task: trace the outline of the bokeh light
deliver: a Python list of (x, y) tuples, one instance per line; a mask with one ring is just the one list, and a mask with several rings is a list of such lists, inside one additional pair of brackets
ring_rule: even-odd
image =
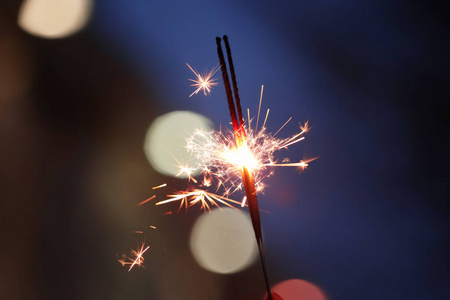
[(21, 28), (31, 34), (40, 37), (53, 39), (66, 37), (82, 29), (87, 23), (91, 15), (93, 5), (92, 0), (25, 0), (21, 7), (18, 18), (18, 23)]
[(249, 216), (241, 211), (229, 208), (220, 209), (216, 208), (211, 213), (207, 213), (198, 218), (191, 233), (190, 244), (192, 252), (196, 260), (202, 267), (210, 271), (223, 274), (234, 273), (243, 270), (254, 262), (257, 254), (257, 247)]
[[(148, 130), (145, 140), (144, 149), (147, 157), (153, 168), (164, 175), (175, 176), (180, 172), (180, 165), (186, 166), (189, 161), (191, 165), (195, 165), (193, 159), (185, 148), (187, 138), (194, 133), (196, 129), (210, 130), (212, 122), (204, 116), (188, 111), (175, 111), (159, 117), (153, 122)], [(182, 173), (177, 177), (185, 178), (189, 175)]]
[(279, 283), (273, 286), (272, 290), (277, 294), (284, 300), (326, 300), (327, 298), (322, 290), (313, 284), (307, 281), (298, 279), (290, 279)]

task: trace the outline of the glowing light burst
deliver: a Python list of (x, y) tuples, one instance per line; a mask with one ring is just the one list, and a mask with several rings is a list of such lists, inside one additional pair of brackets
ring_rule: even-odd
[(198, 162), (197, 168), (209, 176), (216, 181), (217, 186), (223, 186), (228, 193), (242, 189), (242, 171), (244, 166), (253, 173), (257, 192), (262, 192), (264, 188), (263, 180), (268, 177), (274, 174), (272, 167), (297, 167), (301, 169), (305, 169), (310, 161), (316, 159), (302, 160), (295, 162), (291, 162), (289, 158), (281, 159), (281, 162), (275, 158), (275, 153), (301, 141), (305, 138), (304, 133), (308, 131), (308, 124), (300, 125), (300, 132), (288, 138), (277, 138), (276, 135), (279, 131), (274, 134), (268, 132), (265, 125), (258, 131), (251, 128), (251, 121), (246, 129), (246, 137), (243, 141), (242, 145), (236, 146), (234, 131), (209, 131), (197, 130), (187, 141), (186, 147), (196, 158)]
[(131, 252), (131, 256), (128, 256), (124, 254), (121, 259), (117, 261), (122, 264), (122, 266), (130, 265), (128, 266), (130, 266), (128, 270), (129, 272), (135, 266), (143, 266), (144, 260), (143, 254), (151, 247), (149, 246), (145, 247), (145, 242), (143, 242), (140, 247), (139, 246), (137, 250), (132, 249)]
[[(290, 122), (292, 118), (288, 119), (275, 133), (269, 133), (265, 125), (270, 111), (268, 109), (262, 126), (258, 129), (259, 116), (262, 98), (262, 86), (256, 125), (253, 129), (249, 111), (245, 129), (245, 138), (240, 139), (241, 143), (237, 146), (235, 132), (231, 130), (210, 131), (198, 130), (186, 140), (186, 148), (195, 158), (195, 166), (178, 164), (179, 172), (177, 176), (184, 174), (188, 180), (193, 182), (187, 189), (167, 195), (167, 199), (157, 202), (156, 206), (180, 201), (178, 212), (184, 207), (186, 210), (199, 202), (203, 211), (210, 211), (213, 206), (219, 207), (220, 204), (235, 208), (233, 205), (244, 207), (247, 200), (244, 196), (240, 202), (229, 198), (233, 194), (244, 189), (242, 174), (244, 167), (251, 172), (254, 180), (256, 193), (262, 193), (265, 187), (264, 180), (274, 174), (274, 167), (296, 167), (302, 170), (306, 168), (309, 162), (316, 158), (292, 162), (287, 158), (276, 158), (276, 152), (283, 150), (305, 139), (304, 135), (309, 129), (308, 122), (299, 125), (299, 132), (287, 138), (277, 138), (278, 133)], [(198, 173), (203, 174), (203, 179), (200, 183), (192, 175)], [(208, 190), (213, 190), (213, 193)]]
[(186, 64), (196, 77), (195, 79), (188, 79), (194, 83), (190, 85), (195, 88), (194, 92), (188, 97), (191, 97), (195, 94), (199, 93), (202, 90), (205, 96), (211, 92), (211, 87), (219, 85), (213, 77), (215, 74), (220, 68), (220, 66), (217, 66), (208, 72), (203, 73), (205, 74), (201, 74), (194, 69), (187, 63)]

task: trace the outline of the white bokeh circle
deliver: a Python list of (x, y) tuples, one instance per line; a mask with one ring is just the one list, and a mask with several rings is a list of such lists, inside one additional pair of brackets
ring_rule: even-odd
[(66, 37), (82, 29), (87, 23), (91, 16), (93, 4), (91, 0), (25, 0), (22, 4), (18, 18), (18, 23), (21, 28), (31, 34), (39, 37), (53, 39)]
[(220, 209), (216, 208), (210, 213), (206, 213), (198, 218), (192, 230), (190, 240), (190, 246), (194, 257), (200, 266), (212, 272), (224, 274), (234, 273), (243, 270), (254, 262), (257, 255), (257, 246), (249, 215), (241, 211), (229, 208), (224, 208)]
[[(190, 137), (195, 131), (202, 129), (207, 131), (211, 129), (212, 122), (202, 115), (188, 111), (174, 111), (161, 116), (154, 120), (147, 132), (144, 145), (144, 150), (147, 157), (153, 168), (157, 171), (165, 175), (174, 176), (178, 174), (180, 170), (179, 166), (196, 165), (195, 160), (185, 148), (186, 142), (186, 138)], [(183, 178), (187, 177), (187, 174), (183, 173), (177, 177)], [(193, 172), (193, 175), (198, 174), (198, 172)]]

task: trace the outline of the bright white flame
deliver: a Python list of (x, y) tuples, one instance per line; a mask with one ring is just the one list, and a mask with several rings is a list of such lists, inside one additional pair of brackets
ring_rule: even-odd
[(250, 170), (257, 168), (259, 163), (251, 151), (245, 143), (243, 146), (234, 148), (226, 148), (223, 152), (219, 154), (224, 160), (234, 165), (241, 170), (245, 167)]
[(223, 187), (225, 191), (224, 195), (228, 197), (235, 192), (242, 189), (242, 172), (244, 167), (251, 171), (255, 182), (256, 191), (261, 193), (264, 189), (264, 179), (273, 175), (273, 167), (297, 167), (300, 169), (305, 169), (310, 161), (316, 158), (291, 162), (289, 158), (285, 158), (279, 161), (275, 158), (274, 153), (284, 149), (303, 140), (305, 136), (301, 136), (308, 130), (307, 124), (300, 126), (300, 132), (288, 138), (278, 138), (274, 136), (289, 122), (289, 120), (274, 134), (267, 132), (264, 121), (263, 127), (257, 132), (253, 130), (250, 126), (246, 129), (246, 137), (244, 142), (241, 146), (236, 146), (236, 139), (233, 131), (209, 131), (209, 132), (198, 130), (187, 140), (186, 149), (191, 152), (200, 164), (195, 167), (201, 169), (203, 173), (213, 179), (219, 188)]
[(66, 37), (78, 31), (84, 27), (89, 20), (92, 10), (92, 0), (25, 0), (21, 7), (18, 18), (18, 23), (21, 28), (29, 33), (40, 37), (53, 39)]
[(210, 213), (204, 214), (198, 218), (191, 233), (190, 242), (191, 249), (194, 256), (198, 263), (204, 268), (210, 271), (223, 274), (234, 273), (242, 270), (254, 262), (257, 254), (257, 248), (251, 223), (248, 215), (241, 211), (229, 208), (224, 208), (220, 209), (216, 208)]

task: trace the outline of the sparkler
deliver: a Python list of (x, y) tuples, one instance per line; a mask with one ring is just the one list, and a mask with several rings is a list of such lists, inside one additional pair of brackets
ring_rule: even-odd
[[(196, 89), (189, 97), (201, 91), (206, 95), (211, 92), (211, 87), (218, 85), (212, 76), (221, 68), (233, 130), (208, 131), (198, 130), (186, 140), (186, 149), (196, 157), (198, 163), (194, 166), (179, 165), (179, 172), (177, 176), (184, 174), (190, 182), (188, 188), (168, 195), (166, 199), (160, 201), (155, 204), (160, 205), (176, 202), (180, 202), (178, 212), (184, 207), (186, 210), (193, 205), (199, 204), (201, 209), (210, 212), (212, 207), (223, 205), (234, 208), (239, 205), (248, 206), (258, 247), (266, 285), (268, 300), (282, 299), (271, 291), (267, 267), (265, 259), (257, 195), (265, 190), (264, 179), (274, 174), (273, 167), (296, 167), (304, 170), (314, 158), (292, 162), (287, 158), (278, 161), (275, 157), (275, 152), (280, 151), (303, 140), (305, 134), (309, 129), (308, 122), (299, 125), (299, 133), (287, 138), (278, 138), (277, 135), (292, 119), (287, 120), (274, 134), (268, 132), (265, 125), (269, 114), (268, 108), (262, 126), (258, 129), (264, 85), (262, 86), (256, 124), (253, 128), (249, 110), (247, 110), (247, 122), (243, 118), (236, 78), (231, 52), (227, 36), (223, 37), (226, 49), (233, 88), (232, 90), (229, 80), (220, 38), (216, 38), (217, 48), (220, 65), (207, 73), (201, 74), (196, 71), (188, 64), (187, 65), (195, 75), (197, 79), (190, 79)], [(147, 249), (143, 243), (140, 249), (132, 252), (135, 258), (120, 261), (123, 265), (130, 264), (130, 269), (135, 265), (141, 265), (143, 261), (142, 255)], [(245, 190), (245, 196), (240, 202), (230, 198), (235, 192)], [(192, 175), (200, 172), (203, 176), (203, 180), (196, 180)], [(168, 184), (163, 184), (152, 188), (157, 189), (164, 188)], [(157, 197), (153, 196), (139, 204), (143, 204)]]
[[(234, 88), (235, 102), (233, 100), (226, 67), (221, 45), (221, 39), (217, 36), (216, 41), (218, 54), (221, 66), (222, 74), (226, 91), (227, 98), (235, 136), (237, 149), (245, 149), (246, 145), (246, 135), (240, 102), (232, 58), (227, 36), (224, 36), (224, 40), (227, 52), (228, 60)], [(265, 259), (259, 212), (255, 182), (252, 170), (255, 167), (242, 163), (242, 180), (244, 184), (246, 196), (253, 227), (258, 246), (261, 261), (269, 300), (273, 299), (271, 291), (267, 267)], [(239, 119), (237, 119), (236, 112), (236, 106), (239, 114)]]
[(267, 111), (262, 128), (258, 130), (259, 121), (263, 90), (262, 85), (256, 125), (252, 130), (250, 112), (248, 111), (247, 127), (243, 116), (231, 52), (227, 36), (223, 37), (227, 53), (233, 88), (232, 94), (220, 38), (216, 37), (217, 49), (233, 128), (233, 132), (209, 132), (197, 131), (187, 142), (187, 149), (195, 154), (200, 163), (198, 167), (218, 181), (218, 187), (223, 186), (229, 194), (242, 189), (242, 184), (246, 195), (242, 202), (242, 206), (247, 202), (257, 242), (264, 274), (268, 298), (270, 300), (274, 299), (271, 291), (267, 267), (265, 259), (258, 204), (257, 193), (264, 190), (263, 178), (273, 175), (273, 171), (267, 172), (267, 168), (272, 167), (286, 166), (297, 167), (303, 169), (307, 167), (309, 162), (316, 158), (292, 163), (286, 158), (279, 164), (274, 157), (274, 152), (284, 149), (305, 139), (303, 135), (309, 130), (308, 122), (300, 126), (300, 132), (292, 137), (283, 139), (275, 137), (291, 119), (285, 122), (275, 134), (268, 133), (265, 126), (269, 112)]

